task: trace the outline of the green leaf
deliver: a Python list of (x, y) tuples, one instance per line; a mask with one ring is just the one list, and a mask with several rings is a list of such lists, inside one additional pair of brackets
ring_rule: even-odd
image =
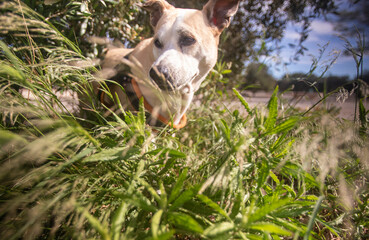
[(142, 179), (139, 179), (139, 181), (150, 193), (158, 203), (161, 203), (162, 201), (161, 197), (159, 195), (155, 189), (155, 188), (150, 185), (149, 183)]
[(290, 118), (274, 127), (275, 128), (269, 129), (270, 131), (266, 134), (276, 134), (278, 133), (290, 131), (291, 129), (295, 127), (296, 123), (299, 122), (300, 118), (298, 117), (290, 117)]
[(217, 204), (205, 195), (200, 194), (196, 197), (198, 198), (204, 203), (211, 208), (220, 214), (227, 219), (227, 220), (232, 221), (226, 212)]
[(254, 234), (246, 234), (246, 239), (255, 240), (264, 240), (264, 238), (262, 236)]
[(151, 229), (153, 237), (156, 239), (158, 235), (159, 226), (160, 226), (161, 217), (163, 213), (163, 212), (162, 208), (161, 210), (157, 211), (152, 218), (151, 223)]
[(169, 158), (166, 162), (164, 167), (160, 170), (161, 171), (157, 173), (159, 176), (164, 174), (172, 169), (173, 169), (174, 164), (176, 163), (176, 159), (174, 158)]
[(149, 152), (145, 153), (145, 155), (149, 155), (154, 156), (158, 154), (159, 154), (159, 157), (165, 157), (167, 156), (173, 158), (185, 158), (188, 156), (182, 152), (179, 151), (174, 149), (166, 148), (160, 148)]
[(221, 126), (220, 124), (220, 128), (223, 134), (223, 136), (225, 139), (228, 145), (228, 146), (232, 147), (231, 138), (230, 129), (227, 123), (224, 119), (220, 119), (220, 120), (222, 124)]
[(170, 206), (170, 210), (174, 210), (178, 208), (183, 206), (183, 204), (190, 200), (195, 196), (196, 196), (199, 190), (200, 186), (201, 185), (196, 185), (190, 188), (191, 189), (186, 190), (180, 194), (180, 196), (173, 202), (171, 208)]
[(268, 103), (268, 108), (269, 112), (268, 117), (265, 123), (265, 128), (267, 132), (271, 130), (274, 126), (275, 125), (278, 113), (278, 100), (277, 96), (278, 90), (278, 85), (277, 85)]
[(185, 179), (187, 178), (187, 174), (188, 170), (189, 169), (185, 168), (180, 175), (177, 180), (171, 192), (169, 199), (169, 203), (172, 203), (179, 195), (181, 190), (182, 190), (184, 183)]
[(22, 137), (18, 134), (15, 134), (9, 131), (4, 130), (0, 130), (0, 146), (3, 146), (9, 143), (12, 143), (17, 142), (23, 145), (28, 143), (27, 140)]
[(220, 73), (223, 75), (229, 74), (232, 73), (232, 70), (228, 69), (224, 70)]
[(139, 100), (139, 111), (137, 115), (141, 125), (144, 124), (145, 124), (146, 120), (145, 111), (144, 103), (144, 99), (142, 96)]
[(168, 205), (168, 198), (164, 185), (162, 181), (161, 180), (159, 184), (160, 188), (160, 199), (161, 199), (160, 203), (160, 207), (164, 209), (167, 209)]
[(296, 193), (293, 188), (288, 185), (283, 185), (283, 189), (284, 188), (291, 194), (293, 198), (296, 198)]
[(18, 71), (12, 67), (6, 64), (0, 64), (0, 76), (3, 76), (8, 79), (17, 80), (21, 83), (23, 84), (25, 83), (23, 74), (21, 73), (23, 72)]
[(129, 195), (121, 196), (122, 198), (130, 203), (135, 206), (144, 210), (148, 212), (156, 212), (157, 210), (157, 208), (153, 205), (151, 203), (141, 192), (137, 191), (134, 195)]
[(21, 60), (16, 57), (13, 53), (3, 41), (0, 41), (0, 49), (2, 50), (2, 54), (4, 54), (14, 68), (8, 65), (2, 64), (1, 65), (0, 70), (0, 74), (7, 74), (11, 76), (16, 80), (18, 80), (23, 84), (27, 86), (30, 86), (29, 82), (25, 81), (26, 77), (23, 72), (21, 66)]
[(261, 166), (259, 167), (259, 171), (257, 179), (257, 184), (258, 188), (262, 188), (266, 182), (266, 181), (268, 178), (270, 170), (270, 167), (268, 163), (264, 161), (262, 163), (261, 161)]
[(210, 238), (212, 237), (216, 237), (223, 234), (228, 232), (234, 229), (234, 223), (227, 222), (224, 222), (216, 224), (210, 226), (206, 229), (204, 230), (203, 234)]
[(167, 240), (172, 239), (172, 237), (175, 233), (175, 231), (174, 230), (170, 230), (170, 231), (165, 232), (158, 235), (156, 238), (152, 237), (146, 238), (148, 240)]
[(313, 211), (310, 217), (306, 233), (305, 234), (303, 239), (306, 240), (308, 240), (310, 235), (310, 233), (314, 225), (315, 221), (316, 218), (320, 208), (321, 204), (324, 199), (324, 196), (320, 196), (316, 203)]
[(237, 97), (240, 101), (241, 103), (244, 107), (246, 111), (250, 114), (252, 113), (252, 112), (248, 104), (242, 95), (234, 88), (233, 87), (233, 91)]
[(110, 238), (109, 234), (108, 229), (101, 224), (99, 220), (92, 215), (85, 209), (81, 207), (76, 208), (81, 212), (84, 217), (86, 217), (86, 218), (92, 227), (101, 235), (102, 239), (104, 239), (109, 240)]
[(162, 233), (163, 234), (158, 235), (158, 239), (163, 240), (172, 239), (172, 237), (175, 233), (175, 232), (174, 230), (170, 230), (170, 231)]
[(241, 195), (242, 194), (238, 193), (234, 201), (234, 203), (231, 211), (230, 218), (233, 219), (236, 217), (240, 210), (242, 199)]
[(173, 212), (175, 213), (169, 213), (168, 216), (168, 220), (176, 227), (180, 229), (186, 230), (195, 233), (203, 233), (203, 229), (201, 225), (194, 219), (189, 215), (188, 214)]
[(186, 158), (187, 156), (186, 154), (181, 152), (177, 150), (171, 149), (167, 149), (166, 153), (167, 153), (169, 157), (174, 158)]
[(291, 232), (277, 225), (272, 223), (262, 222), (251, 224), (249, 228), (254, 230), (271, 233), (272, 234), (276, 234), (286, 236), (291, 236), (292, 234)]
[(112, 222), (111, 231), (112, 229), (113, 239), (116, 240), (120, 239), (120, 234), (124, 226), (123, 225), (125, 221), (125, 216), (128, 210), (128, 204), (125, 202), (123, 200), (121, 204), (115, 212)]
[(278, 186), (280, 184), (280, 182), (277, 176), (270, 170), (269, 174), (270, 176)]
[(262, 206), (252, 214), (249, 218), (248, 222), (250, 223), (255, 222), (261, 219), (272, 212), (281, 207), (286, 205), (292, 201), (293, 200), (289, 198), (285, 198), (287, 199), (284, 199), (270, 203), (266, 203), (266, 204)]
[[(316, 218), (318, 222), (325, 226), (328, 230), (334, 234), (339, 238), (341, 236), (338, 234), (339, 230), (339, 229), (336, 228), (338, 227), (334, 227), (330, 225), (332, 224), (329, 224), (323, 220), (317, 217), (318, 218)], [(342, 214), (342, 218), (341, 218), (342, 220), (345, 216), (345, 214)], [(340, 217), (337, 219), (335, 220), (340, 220)]]

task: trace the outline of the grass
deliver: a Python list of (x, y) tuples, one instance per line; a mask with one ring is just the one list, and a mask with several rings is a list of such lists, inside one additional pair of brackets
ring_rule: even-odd
[[(22, 11), (7, 3), (1, 6), (8, 9), (6, 18), (26, 22), (28, 27), (37, 26), (37, 36), (15, 24), (0, 28), (23, 41), (23, 47), (1, 42), (0, 87), (1, 128), (0, 133), (1, 184), (0, 229), (3, 239), (92, 239), (341, 239), (365, 239), (369, 238), (368, 143), (368, 111), (360, 104), (360, 122), (356, 123), (340, 119), (324, 110), (304, 112), (281, 108), (280, 94), (276, 88), (266, 107), (251, 107), (236, 89), (232, 95), (243, 109), (232, 111), (217, 103), (214, 85), (205, 85), (212, 94), (200, 107), (193, 107), (189, 114), (190, 123), (183, 130), (159, 129), (155, 132), (145, 124), (145, 115), (142, 110), (137, 116), (127, 112), (110, 114), (89, 95), (89, 81), (93, 79), (94, 68), (78, 68), (65, 63), (84, 59), (79, 50), (39, 16), (24, 6)], [(72, 115), (54, 93), (55, 87), (60, 91), (70, 89), (89, 96), (84, 100), (92, 106), (85, 115)], [(223, 78), (224, 65), (219, 64), (209, 79)], [(29, 90), (35, 97), (32, 101), (18, 92), (20, 88)]]

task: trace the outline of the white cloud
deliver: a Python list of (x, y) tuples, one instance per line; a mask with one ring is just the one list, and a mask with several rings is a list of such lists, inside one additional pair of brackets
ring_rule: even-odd
[(311, 23), (311, 27), (312, 33), (315, 33), (319, 35), (331, 35), (336, 33), (334, 29), (334, 27), (331, 23), (322, 21), (320, 20), (316, 20)]
[[(311, 23), (309, 35), (307, 41), (312, 42), (317, 42), (321, 40), (321, 36), (331, 36), (335, 34), (336, 34), (336, 32), (332, 23), (326, 22), (322, 20), (315, 20)], [(300, 34), (295, 29), (299, 27), (297, 26), (299, 25), (295, 24), (288, 28), (287, 27), (284, 37), (285, 39), (290, 40), (296, 41), (300, 39)]]
[(287, 30), (285, 33), (284, 38), (294, 40), (299, 40), (301, 36), (300, 35), (300, 34), (295, 31)]

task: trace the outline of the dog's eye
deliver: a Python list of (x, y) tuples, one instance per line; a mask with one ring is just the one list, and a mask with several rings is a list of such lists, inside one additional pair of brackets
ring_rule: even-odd
[(161, 49), (163, 46), (161, 42), (157, 39), (154, 41), (154, 45), (158, 48)]
[(190, 46), (194, 44), (195, 42), (196, 44), (196, 40), (192, 37), (188, 36), (182, 36), (179, 41), (179, 44), (182, 46)]

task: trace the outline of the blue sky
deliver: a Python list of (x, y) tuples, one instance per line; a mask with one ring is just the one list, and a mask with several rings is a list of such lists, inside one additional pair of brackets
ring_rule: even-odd
[[(328, 64), (337, 56), (335, 63), (330, 67), (326, 74), (326, 75), (347, 75), (353, 78), (356, 76), (356, 65), (352, 56), (347, 56), (343, 54), (346, 42), (338, 36), (343, 34), (336, 31), (333, 24), (321, 18), (315, 20), (311, 23), (309, 36), (303, 45), (308, 49), (302, 57), (301, 55), (299, 61), (290, 63), (290, 59), (294, 56), (296, 50), (288, 46), (288, 44), (298, 44), (300, 36), (298, 33), (299, 25), (294, 25), (290, 24), (287, 28), (283, 38), (280, 44), (283, 47), (276, 56), (270, 57), (264, 59), (265, 63), (269, 66), (270, 72), (278, 79), (287, 73), (301, 72), (308, 73), (313, 61), (313, 55), (316, 59), (320, 54), (320, 50), (327, 44), (325, 51), (316, 71), (314, 72), (317, 76), (323, 71), (324, 67)], [(364, 61), (364, 69), (369, 71), (369, 56), (365, 54)], [(355, 36), (345, 36), (353, 46), (356, 46), (356, 40)], [(366, 32), (366, 41), (368, 41), (369, 35), (369, 28)], [(282, 64), (275, 64), (278, 62)]]

